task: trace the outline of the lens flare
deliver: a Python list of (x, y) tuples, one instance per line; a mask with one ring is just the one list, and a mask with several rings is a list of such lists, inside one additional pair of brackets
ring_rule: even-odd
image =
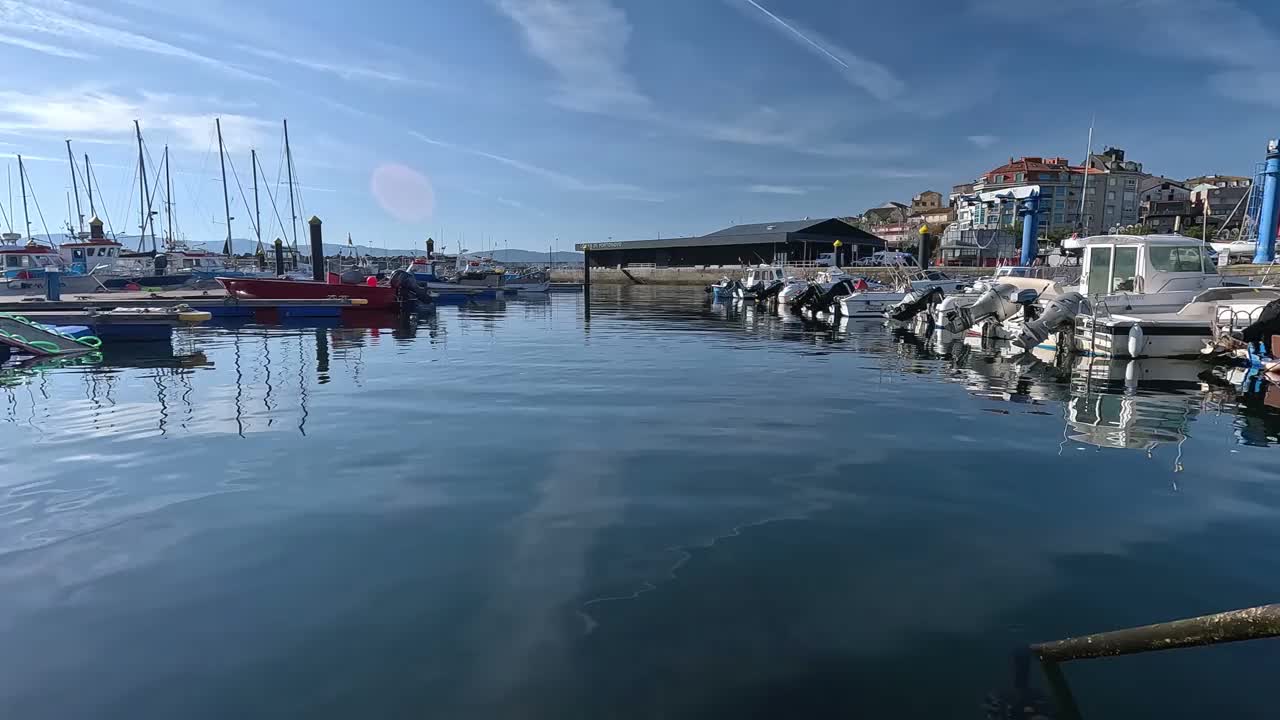
[(397, 220), (405, 222), (422, 222), (430, 219), (433, 215), (435, 200), (434, 191), (428, 177), (402, 164), (389, 163), (381, 165), (374, 169), (370, 182), (370, 190), (380, 207)]

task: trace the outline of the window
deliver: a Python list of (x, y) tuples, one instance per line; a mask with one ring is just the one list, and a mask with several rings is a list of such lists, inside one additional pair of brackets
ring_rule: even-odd
[(1136, 188), (1136, 179), (1131, 178), (1126, 180), (1125, 186), (1128, 188)]
[(1109, 287), (1112, 253), (1112, 247), (1091, 247), (1088, 254), (1087, 271), (1088, 275), (1087, 282), (1087, 287), (1089, 295), (1100, 295), (1108, 293)]
[(1187, 246), (1153, 246), (1149, 248), (1150, 263), (1155, 270), (1163, 272), (1214, 272), (1213, 267), (1199, 245)]
[(1016, 174), (1016, 182), (1023, 182), (1024, 180), (1024, 173), (1020, 172)]
[(1108, 191), (1107, 194), (1106, 199), (1110, 201), (1110, 200), (1114, 200), (1116, 199), (1116, 195), (1115, 191)]
[(1111, 282), (1111, 292), (1131, 292), (1135, 290), (1137, 270), (1138, 247), (1119, 247), (1115, 249), (1114, 260), (1114, 269)]
[(1130, 191), (1126, 190), (1123, 194), (1123, 197), (1126, 202), (1132, 202), (1136, 199), (1136, 194), (1134, 191)]
[(1116, 178), (1112, 177), (1108, 179), (1108, 186), (1115, 186), (1117, 183)]
[(5, 257), (6, 267), (14, 268), (21, 267), (21, 260), (20, 256), (13, 255), (9, 255)]
[(1065, 223), (1065, 218), (1063, 212), (1056, 212), (1053, 217), (1055, 217), (1053, 221), (1055, 225), (1061, 225)]

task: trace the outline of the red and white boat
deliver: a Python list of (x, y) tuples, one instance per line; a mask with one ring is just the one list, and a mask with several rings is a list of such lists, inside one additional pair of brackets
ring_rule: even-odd
[(338, 298), (362, 299), (366, 302), (360, 308), (372, 310), (389, 310), (398, 307), (395, 289), (387, 285), (376, 285), (324, 282), (270, 278), (242, 278), (216, 277), (217, 281), (224, 286), (230, 295), (244, 299), (288, 300)]

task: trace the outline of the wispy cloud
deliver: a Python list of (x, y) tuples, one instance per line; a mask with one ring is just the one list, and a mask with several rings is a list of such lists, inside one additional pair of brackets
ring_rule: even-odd
[(225, 61), (124, 29), (130, 25), (126, 19), (92, 8), (61, 0), (0, 0), (0, 27), (7, 33), (6, 37), (26, 42), (29, 49), (48, 54), (50, 45), (33, 40), (30, 36), (54, 38), (77, 47), (108, 47), (169, 57), (188, 61), (225, 73), (266, 82), (274, 82), (267, 78)]
[(881, 101), (888, 101), (900, 97), (905, 91), (905, 84), (886, 66), (853, 53), (794, 21), (782, 18), (754, 0), (730, 0), (734, 5), (758, 12), (768, 24), (836, 68), (845, 80)]
[(357, 80), (369, 80), (393, 84), (414, 85), (428, 85), (425, 81), (410, 77), (399, 70), (351, 61), (332, 61), (306, 57), (292, 53), (283, 53), (259, 46), (237, 45), (238, 50), (269, 60), (292, 65), (316, 72), (328, 74), (350, 81)]
[(1000, 139), (996, 136), (987, 134), (969, 135), (967, 139), (970, 143), (979, 148), (986, 149), (995, 145)]
[(871, 144), (843, 141), (833, 138), (837, 130), (828, 117), (800, 117), (769, 106), (760, 106), (750, 111), (739, 113), (730, 120), (721, 122), (687, 123), (685, 127), (697, 135), (710, 140), (757, 147), (774, 148), (807, 155), (835, 159), (857, 159), (878, 156), (905, 155), (910, 149), (885, 143)]
[(72, 89), (30, 93), (15, 91), (0, 91), (0, 132), (18, 134), (47, 134), (62, 138), (85, 134), (100, 142), (116, 138), (122, 141), (132, 135), (134, 119), (144, 120), (144, 130), (171, 136), (184, 148), (201, 151), (207, 150), (212, 136), (215, 116), (221, 118), (224, 136), (230, 145), (246, 147), (265, 143), (274, 138), (274, 124), (239, 113), (222, 113), (204, 99), (145, 93), (135, 98), (89, 90)]
[(803, 187), (784, 185), (756, 184), (745, 188), (748, 193), (796, 196), (804, 195), (808, 194), (809, 190)]
[(1062, 38), (1078, 37), (1101, 43), (1111, 43), (1109, 36), (1094, 32), (1099, 26), (1142, 28), (1145, 41), (1126, 45), (1126, 50), (1162, 58), (1179, 58), (1200, 64), (1209, 88), (1221, 95), (1239, 101), (1280, 107), (1280, 100), (1275, 92), (1274, 56), (1280, 45), (1280, 34), (1255, 12), (1232, 0), (1200, 0), (1190, 3), (1179, 0), (1061, 0), (1045, 7), (1044, 12), (1027, 14), (1009, 13), (1007, 4), (998, 0), (971, 0), (971, 9), (984, 17), (1011, 23), (1029, 22), (1050, 26)]
[(666, 199), (660, 195), (631, 184), (607, 182), (593, 182), (584, 180), (560, 171), (550, 169), (501, 155), (432, 138), (415, 131), (410, 131), (410, 135), (423, 142), (430, 145), (486, 159), (546, 180), (563, 189), (579, 191), (609, 193), (621, 199), (635, 200), (647, 202), (660, 202)]
[(57, 57), (84, 60), (92, 59), (92, 56), (82, 52), (61, 46), (42, 43), (36, 41), (8, 35), (0, 35), (0, 44), (5, 44), (30, 50), (40, 53)]
[(586, 112), (640, 111), (649, 107), (651, 101), (638, 88), (634, 79), (624, 68), (631, 26), (624, 12), (606, 0), (492, 0), (497, 9), (516, 24), (530, 53), (550, 67), (557, 76), (557, 92), (552, 101), (565, 108)]

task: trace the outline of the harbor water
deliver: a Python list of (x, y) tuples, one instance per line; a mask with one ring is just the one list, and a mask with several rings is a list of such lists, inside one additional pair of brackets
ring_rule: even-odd
[[(588, 318), (581, 294), (444, 308), (412, 327), (373, 322), (331, 326), (213, 327), (177, 331), (172, 343), (107, 347), (101, 364), (34, 371), (5, 366), (0, 387), (0, 718), (726, 718), (765, 717), (984, 718), (987, 699), (1009, 695), (1016, 649), (1028, 643), (1272, 602), (1280, 596), (1280, 394), (1264, 387), (1248, 393), (1191, 362), (1061, 365), (976, 347), (938, 348), (867, 321), (834, 327), (709, 299), (698, 288), (596, 287)], [(1085, 717), (1269, 717), (1279, 640), (1066, 664), (1063, 669)]]

